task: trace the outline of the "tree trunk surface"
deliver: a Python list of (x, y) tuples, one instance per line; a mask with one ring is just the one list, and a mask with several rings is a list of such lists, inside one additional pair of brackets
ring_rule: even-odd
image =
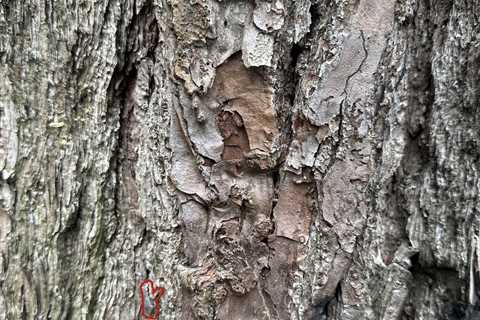
[(167, 289), (161, 300), (159, 319), (198, 319), (439, 320), (480, 319), (480, 195), (480, 1), (474, 0), (100, 0), (0, 0), (0, 319), (142, 319), (140, 283), (147, 279)]

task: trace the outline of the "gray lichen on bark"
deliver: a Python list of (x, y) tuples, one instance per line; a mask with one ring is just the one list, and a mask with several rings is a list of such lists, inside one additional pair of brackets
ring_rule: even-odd
[(475, 0), (238, 0), (107, 0), (99, 1), (3, 0), (0, 7), (0, 319), (140, 319), (140, 282), (148, 277), (167, 289), (161, 305), (161, 319), (378, 319), (389, 320), (478, 319), (480, 278), (479, 201), (479, 87), (480, 47), (479, 2)]

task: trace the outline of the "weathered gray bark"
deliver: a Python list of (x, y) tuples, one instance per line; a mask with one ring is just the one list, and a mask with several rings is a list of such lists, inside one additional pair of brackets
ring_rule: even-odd
[(2, 0), (0, 7), (0, 186), (0, 319), (139, 319), (139, 283), (148, 277), (168, 290), (162, 301), (160, 319), (377, 319), (390, 320), (479, 319), (480, 271), (479, 189), (480, 151), (480, 2), (476, 0), (108, 0), (98, 1)]

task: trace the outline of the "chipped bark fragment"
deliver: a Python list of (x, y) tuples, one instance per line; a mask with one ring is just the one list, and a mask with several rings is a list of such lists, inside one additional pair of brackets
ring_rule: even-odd
[(309, 231), (311, 220), (311, 201), (309, 195), (309, 191), (310, 185), (307, 183), (295, 183), (295, 177), (291, 174), (287, 173), (280, 184), (279, 188), (278, 201), (273, 213), (275, 224), (275, 235), (284, 237), (303, 243), (307, 243), (309, 236)]
[(284, 7), (282, 1), (276, 0), (272, 2), (257, 1), (255, 9), (253, 13), (253, 20), (256, 27), (267, 33), (278, 30), (283, 26), (284, 22)]
[[(172, 136), (175, 139), (172, 144), (173, 150), (173, 154), (172, 177), (177, 188), (181, 191), (188, 194), (195, 194), (204, 200), (208, 200), (208, 191), (206, 187), (206, 184), (198, 168), (194, 165), (195, 159), (191, 149), (187, 142), (183, 131), (181, 130), (178, 118), (174, 117), (171, 122), (171, 130)], [(189, 161), (185, 161), (185, 159), (189, 159)]]
[(218, 111), (218, 103), (210, 101), (205, 97), (195, 93), (191, 96), (182, 90), (180, 94), (180, 103), (182, 107), (181, 112), (177, 111), (179, 115), (185, 123), (183, 128), (186, 132), (186, 137), (191, 145), (192, 152), (214, 161), (220, 161), (224, 146), (223, 140), (216, 123), (216, 115)]
[(243, 38), (242, 47), (242, 59), (246, 67), (250, 68), (255, 67), (265, 66), (270, 67), (272, 64), (272, 60), (274, 44), (274, 39), (272, 35), (263, 32), (253, 25), (249, 24), (246, 28)]

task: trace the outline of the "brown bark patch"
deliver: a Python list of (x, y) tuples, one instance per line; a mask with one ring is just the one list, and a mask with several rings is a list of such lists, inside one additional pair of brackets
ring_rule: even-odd
[(274, 217), (276, 228), (276, 235), (288, 238), (302, 243), (306, 242), (309, 236), (309, 230), (311, 222), (311, 211), (309, 201), (310, 198), (308, 189), (310, 184), (302, 183), (295, 183), (290, 175), (287, 176), (280, 186), (278, 203), (274, 210)]
[(250, 147), (247, 134), (241, 116), (237, 112), (223, 111), (217, 116), (217, 125), (224, 140), (224, 148), (222, 156), (222, 160), (236, 160), (243, 159), (246, 153), (250, 152)]
[(252, 69), (247, 69), (243, 64), (240, 54), (236, 54), (218, 68), (214, 84), (212, 89), (212, 93), (218, 100), (226, 103), (224, 110), (238, 113), (242, 120), (251, 150), (259, 150), (265, 152), (269, 152), (274, 138), (278, 133), (273, 106), (273, 91), (270, 85), (261, 75)]

